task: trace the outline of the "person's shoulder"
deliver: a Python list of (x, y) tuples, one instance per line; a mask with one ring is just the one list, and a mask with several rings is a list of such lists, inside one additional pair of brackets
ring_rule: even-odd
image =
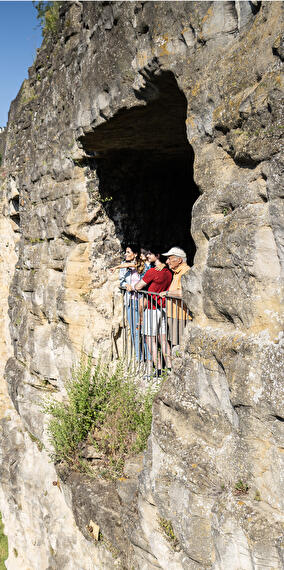
[(146, 270), (146, 274), (150, 274), (154, 272), (154, 268), (150, 267), (150, 268)]
[(152, 277), (154, 272), (154, 268), (149, 268), (151, 269), (148, 269), (145, 273), (143, 277), (143, 281), (146, 278), (150, 278)]

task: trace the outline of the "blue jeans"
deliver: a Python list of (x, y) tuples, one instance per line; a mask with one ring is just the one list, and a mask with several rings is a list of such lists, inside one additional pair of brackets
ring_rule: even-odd
[[(126, 308), (127, 314), (127, 318), (130, 328), (131, 335), (132, 341), (134, 348), (137, 361), (142, 360), (144, 355), (145, 360), (151, 358), (149, 351), (144, 338), (143, 331), (139, 326), (139, 314), (138, 299), (131, 298), (129, 302), (130, 303)], [(142, 346), (140, 346), (140, 339), (144, 346), (144, 350), (142, 350)]]

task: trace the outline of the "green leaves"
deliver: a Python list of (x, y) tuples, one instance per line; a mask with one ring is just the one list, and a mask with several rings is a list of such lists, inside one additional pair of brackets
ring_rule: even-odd
[(39, 20), (42, 31), (44, 37), (55, 37), (59, 29), (59, 23), (60, 21), (59, 12), (62, 2), (58, 1), (38, 1), (33, 3), (37, 11), (37, 19)]
[(151, 429), (152, 413), (152, 403), (157, 390), (150, 387), (145, 394), (141, 393), (123, 362), (119, 361), (116, 365), (98, 363), (93, 370), (90, 357), (87, 361), (82, 361), (78, 367), (74, 370), (72, 379), (66, 383), (66, 389), (67, 397), (65, 402), (57, 402), (51, 399), (44, 405), (44, 411), (50, 415), (49, 429), (50, 439), (54, 449), (53, 457), (54, 461), (64, 461), (81, 471), (82, 465), (82, 457), (79, 453), (83, 442), (101, 453), (100, 467), (99, 472), (109, 477), (116, 477), (120, 475), (123, 469), (125, 459), (132, 454), (142, 451), (146, 446)]
[(4, 562), (8, 557), (8, 542), (7, 538), (4, 533), (4, 527), (2, 521), (2, 516), (0, 512), (0, 570), (5, 570), (6, 568)]

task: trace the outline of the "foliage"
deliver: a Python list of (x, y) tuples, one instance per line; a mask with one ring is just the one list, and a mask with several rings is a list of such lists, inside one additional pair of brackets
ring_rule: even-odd
[(38, 1), (33, 3), (37, 11), (37, 19), (39, 20), (43, 35), (46, 38), (55, 38), (59, 30), (59, 26), (60, 20), (59, 13), (62, 2), (58, 1)]
[(112, 370), (111, 364), (98, 363), (93, 370), (90, 357), (87, 362), (81, 361), (80, 365), (74, 369), (72, 377), (66, 384), (67, 398), (65, 402), (58, 402), (50, 399), (44, 407), (44, 411), (50, 414), (49, 430), (50, 440), (54, 448), (53, 459), (58, 462), (64, 462), (71, 466), (80, 470), (89, 468), (82, 453), (82, 445), (88, 445), (92, 447), (99, 458), (99, 466), (95, 468), (100, 475), (108, 477), (116, 477), (120, 475), (127, 457), (141, 451), (145, 448), (151, 427), (152, 415), (152, 403), (157, 389), (149, 387), (146, 393), (142, 394), (136, 386), (132, 377), (121, 360)]
[(222, 210), (223, 216), (225, 217), (232, 213), (232, 207), (230, 206), (224, 206)]
[(0, 512), (0, 570), (6, 570), (6, 566), (5, 566), (4, 562), (8, 557), (8, 542), (6, 537), (4, 533), (4, 529), (2, 521), (2, 516)]
[(249, 489), (249, 486), (240, 479), (236, 482), (234, 490), (234, 494), (238, 494), (236, 495), (243, 494), (247, 494)]
[(175, 549), (177, 549), (179, 543), (177, 537), (175, 536), (171, 521), (166, 519), (162, 517), (161, 516), (158, 520), (160, 528), (164, 533), (165, 534), (167, 539), (171, 544), (171, 546)]

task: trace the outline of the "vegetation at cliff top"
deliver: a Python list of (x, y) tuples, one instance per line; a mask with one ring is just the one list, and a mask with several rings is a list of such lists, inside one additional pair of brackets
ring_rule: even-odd
[(8, 543), (7, 538), (4, 533), (4, 529), (2, 521), (2, 516), (0, 512), (0, 570), (6, 570), (6, 566), (5, 566), (4, 562), (8, 557)]
[(43, 35), (45, 38), (50, 37), (55, 37), (58, 31), (59, 27), (60, 18), (59, 17), (59, 12), (62, 2), (58, 1), (38, 1), (33, 3), (37, 11), (37, 19), (39, 20)]
[(132, 377), (122, 361), (118, 361), (114, 369), (110, 364), (103, 364), (99, 362), (93, 369), (90, 357), (87, 362), (82, 361), (78, 367), (73, 371), (73, 378), (66, 383), (67, 398), (65, 402), (50, 400), (44, 405), (44, 411), (50, 415), (49, 429), (50, 439), (54, 450), (52, 457), (55, 462), (62, 462), (78, 470), (109, 478), (115, 478), (121, 475), (126, 458), (143, 450), (146, 446), (151, 427), (153, 399), (158, 389), (150, 386), (144, 394), (139, 390)]

